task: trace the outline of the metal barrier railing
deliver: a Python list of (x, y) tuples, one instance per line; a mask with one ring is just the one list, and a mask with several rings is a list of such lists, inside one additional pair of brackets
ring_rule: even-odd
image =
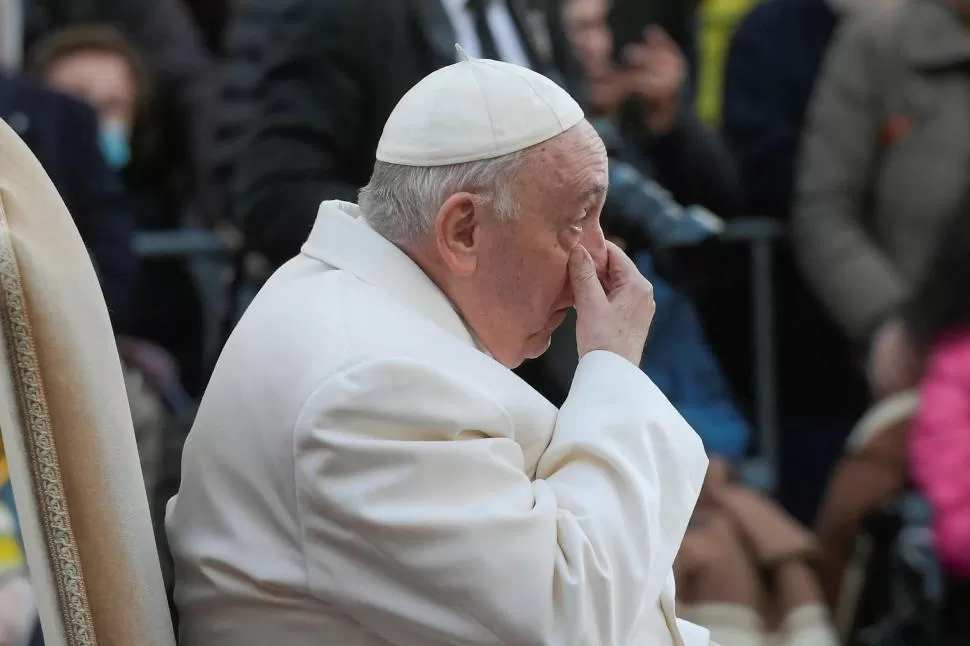
[(141, 231), (136, 233), (134, 243), (136, 253), (142, 258), (187, 257), (195, 258), (204, 257), (229, 258), (233, 254), (233, 250), (229, 243), (212, 231), (201, 229), (182, 229), (171, 231)]
[(203, 360), (206, 367), (212, 366), (222, 345), (222, 324), (226, 312), (231, 310), (232, 306), (228, 299), (232, 296), (226, 276), (232, 272), (236, 249), (227, 238), (207, 229), (186, 228), (177, 230), (153, 231), (140, 231), (136, 233), (133, 245), (138, 256), (144, 260), (159, 260), (183, 258), (187, 260), (197, 288), (201, 296), (203, 311)]
[(753, 341), (755, 370), (756, 426), (758, 430), (759, 442), (757, 457), (748, 465), (749, 473), (748, 479), (756, 481), (760, 488), (767, 491), (776, 491), (779, 463), (779, 444), (777, 384), (773, 274), (773, 246), (785, 235), (785, 226), (772, 218), (755, 216), (734, 219), (729, 222), (721, 237), (725, 241), (746, 243), (750, 246), (751, 260), (751, 280), (753, 299)]
[[(748, 478), (757, 481), (761, 489), (771, 491), (775, 489), (779, 455), (776, 382), (777, 378), (772, 257), (774, 244), (784, 236), (784, 226), (776, 220), (765, 217), (744, 217), (731, 220), (720, 237), (724, 242), (749, 244), (751, 256), (751, 283), (753, 295), (753, 337), (756, 405), (755, 420), (759, 441), (757, 455), (747, 468), (753, 473)], [(174, 231), (144, 231), (136, 233), (135, 250), (141, 258), (163, 258), (182, 257), (212, 261), (219, 263), (230, 263), (236, 250), (226, 240), (212, 231), (200, 229), (185, 229)]]

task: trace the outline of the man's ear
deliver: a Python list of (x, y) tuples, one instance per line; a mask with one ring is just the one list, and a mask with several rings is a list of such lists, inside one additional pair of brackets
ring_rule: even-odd
[(472, 193), (463, 192), (455, 194), (448, 198), (440, 208), (435, 221), (435, 241), (442, 260), (454, 274), (465, 277), (472, 275), (477, 268), (481, 242), (481, 220), (483, 216), (483, 208)]

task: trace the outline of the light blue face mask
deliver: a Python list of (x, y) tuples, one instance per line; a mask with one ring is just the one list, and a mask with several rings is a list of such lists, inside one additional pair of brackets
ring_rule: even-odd
[(99, 134), (99, 145), (106, 160), (111, 167), (116, 170), (123, 169), (129, 162), (131, 154), (127, 131), (123, 126), (117, 123), (108, 122), (101, 126)]

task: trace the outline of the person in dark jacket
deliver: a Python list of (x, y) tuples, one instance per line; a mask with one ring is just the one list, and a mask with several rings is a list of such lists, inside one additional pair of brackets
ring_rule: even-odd
[(97, 115), (87, 105), (14, 76), (0, 75), (0, 115), (26, 143), (41, 163), (60, 194), (72, 216), (97, 269), (114, 330), (124, 330), (128, 324), (138, 263), (133, 249), (134, 217), (122, 184), (117, 176), (109, 167), (99, 148)]

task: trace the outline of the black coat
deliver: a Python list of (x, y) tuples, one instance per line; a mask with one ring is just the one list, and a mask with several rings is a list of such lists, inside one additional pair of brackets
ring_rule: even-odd
[[(308, 235), (322, 199), (356, 200), (357, 192), (368, 180), (373, 169), (375, 151), (387, 117), (405, 92), (428, 73), (456, 61), (454, 32), (440, 0), (369, 0), (360, 3), (341, 0), (251, 0), (241, 5), (228, 33), (224, 141), (224, 157), (232, 164), (234, 213), (245, 230), (250, 245), (278, 265), (296, 254)], [(509, 2), (531, 54), (533, 67), (577, 94), (582, 83), (557, 9), (539, 15), (518, 0)]]

